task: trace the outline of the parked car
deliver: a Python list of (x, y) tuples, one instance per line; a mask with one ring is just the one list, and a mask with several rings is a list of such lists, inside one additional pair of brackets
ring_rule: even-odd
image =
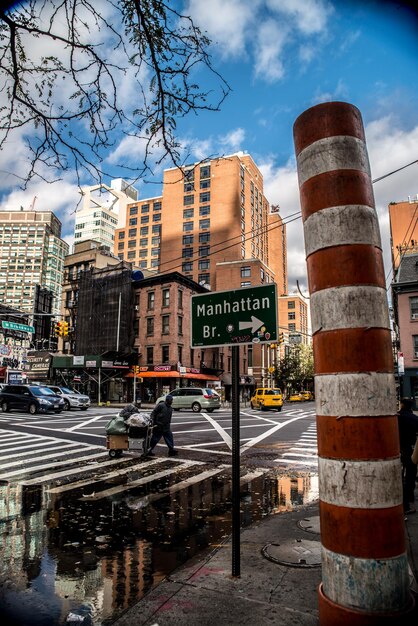
[(312, 401), (314, 398), (314, 396), (312, 392), (308, 390), (303, 390), (300, 392), (304, 401)]
[(261, 410), (270, 409), (276, 409), (280, 412), (282, 410), (283, 402), (283, 398), (281, 390), (278, 388), (257, 388), (254, 392), (250, 400), (250, 405), (252, 409), (257, 408)]
[(51, 411), (57, 413), (61, 413), (64, 408), (64, 400), (54, 393), (49, 388), (33, 385), (7, 385), (0, 391), (0, 406), (3, 413), (14, 409), (30, 411), (29, 413), (34, 414), (41, 412), (45, 413)]
[(304, 400), (304, 398), (301, 392), (297, 392), (290, 394), (288, 400), (290, 402), (303, 402)]
[(185, 387), (175, 389), (168, 394), (166, 394), (158, 398), (156, 402), (156, 406), (161, 402), (165, 401), (166, 396), (169, 395), (173, 397), (173, 401), (172, 406), (174, 410), (186, 409), (190, 409), (194, 412), (200, 412), (202, 409), (208, 412), (212, 412), (216, 409), (220, 408), (221, 403), (219, 394), (211, 388)]
[(63, 398), (65, 404), (64, 409), (68, 410), (72, 408), (79, 408), (82, 410), (87, 410), (90, 405), (90, 398), (86, 395), (84, 395), (77, 391), (66, 387), (56, 386), (52, 385), (48, 385), (48, 388), (52, 390), (55, 394)]

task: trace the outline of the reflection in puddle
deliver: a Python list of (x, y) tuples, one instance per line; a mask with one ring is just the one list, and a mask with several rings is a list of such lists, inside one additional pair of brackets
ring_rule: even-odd
[[(80, 490), (51, 495), (47, 487), (27, 488), (20, 485), (0, 485), (0, 527), (2, 547), (2, 559), (0, 565), (0, 619), (11, 626), (53, 626), (70, 623), (97, 626), (109, 624), (178, 566), (199, 552), (218, 544), (230, 535), (231, 482), (227, 472), (192, 485), (170, 496), (143, 487), (96, 501), (80, 500)], [(291, 477), (264, 475), (241, 487), (242, 526), (246, 526), (268, 515), (278, 513), (315, 500), (318, 496), (317, 476), (308, 474)]]

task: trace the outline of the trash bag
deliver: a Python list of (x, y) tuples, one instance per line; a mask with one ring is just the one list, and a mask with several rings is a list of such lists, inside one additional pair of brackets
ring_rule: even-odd
[(149, 415), (142, 413), (133, 413), (126, 421), (129, 427), (146, 427), (150, 424), (151, 420)]
[(126, 434), (128, 432), (128, 428), (126, 423), (121, 413), (119, 413), (115, 416), (106, 424), (105, 429), (107, 434), (110, 435)]
[(129, 418), (132, 414), (138, 413), (138, 409), (135, 405), (135, 404), (130, 403), (132, 404), (127, 404), (120, 412), (120, 416), (124, 418), (125, 420)]

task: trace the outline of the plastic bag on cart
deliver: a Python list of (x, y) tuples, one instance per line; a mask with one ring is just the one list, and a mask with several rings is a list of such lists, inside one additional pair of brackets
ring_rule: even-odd
[(128, 431), (128, 427), (121, 413), (116, 414), (105, 426), (106, 434), (111, 435), (126, 434)]
[(146, 414), (142, 413), (133, 413), (126, 421), (129, 427), (148, 427), (151, 423), (152, 421), (150, 416)]

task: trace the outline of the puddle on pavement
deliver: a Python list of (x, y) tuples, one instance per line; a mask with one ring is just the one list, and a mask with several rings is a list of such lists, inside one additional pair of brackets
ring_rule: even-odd
[[(156, 493), (155, 485), (123, 492), (110, 498), (96, 500), (80, 499), (82, 492), (48, 493), (48, 486), (29, 488), (19, 485), (0, 485), (0, 528), (2, 544), (2, 556), (0, 566), (0, 622), (11, 626), (56, 626), (64, 624), (81, 624), (85, 626), (107, 626), (173, 570), (199, 552), (217, 545), (229, 537), (230, 529), (231, 491), (230, 474), (224, 473), (190, 486), (170, 496)], [(292, 476), (264, 475), (241, 487), (242, 526), (247, 526), (268, 515), (279, 513), (314, 500), (318, 497), (317, 475), (301, 474)], [(172, 483), (168, 480), (161, 482), (160, 489), (165, 489)]]

